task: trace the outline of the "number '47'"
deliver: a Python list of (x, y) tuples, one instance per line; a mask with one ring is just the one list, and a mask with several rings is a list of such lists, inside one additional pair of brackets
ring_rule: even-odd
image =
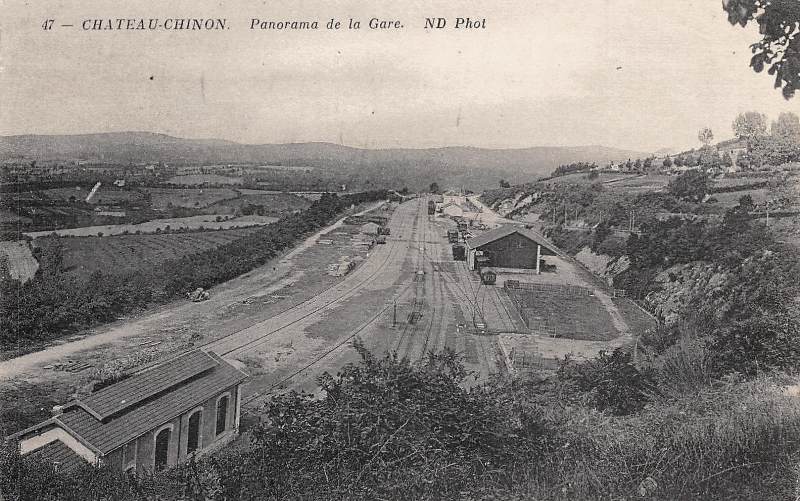
[(42, 25), (42, 29), (46, 31), (52, 29), (54, 23), (54, 19), (48, 19), (44, 21)]

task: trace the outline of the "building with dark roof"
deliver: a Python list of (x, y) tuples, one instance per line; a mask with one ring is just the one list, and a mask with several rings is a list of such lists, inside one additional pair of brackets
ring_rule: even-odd
[(219, 447), (238, 435), (241, 399), (241, 386), (247, 375), (212, 352), (193, 350), (142, 371), (121, 381), (55, 408), (53, 417), (12, 436), (19, 443), (21, 455), (33, 454), (56, 465), (74, 466), (76, 457), (93, 464), (108, 464), (121, 470), (155, 470), (174, 465)]
[(514, 225), (505, 225), (493, 230), (488, 231), (466, 241), (467, 253), (467, 263), (470, 269), (475, 269), (488, 266), (502, 268), (535, 269), (539, 274), (541, 258), (544, 255), (559, 256), (564, 257), (564, 253), (560, 250), (545, 237), (534, 230)]

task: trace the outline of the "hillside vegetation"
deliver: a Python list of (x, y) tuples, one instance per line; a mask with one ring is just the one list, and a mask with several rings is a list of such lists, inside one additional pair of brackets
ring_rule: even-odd
[[(277, 222), (243, 233), (239, 237), (222, 244), (188, 253), (176, 253), (174, 257), (165, 259), (154, 258), (156, 262), (141, 261), (138, 266), (95, 270), (90, 274), (70, 273), (65, 264), (64, 248), (58, 239), (42, 247), (38, 257), (40, 267), (33, 279), (23, 283), (17, 280), (5, 279), (0, 281), (0, 350), (16, 352), (33, 348), (36, 343), (53, 340), (89, 326), (111, 321), (124, 314), (175, 299), (198, 287), (207, 288), (231, 279), (264, 264), (285, 249), (289, 248), (303, 236), (332, 222), (336, 216), (354, 204), (386, 199), (386, 191), (375, 191), (340, 197), (327, 194), (303, 212), (286, 215)], [(172, 243), (179, 240), (179, 234), (168, 240)]]

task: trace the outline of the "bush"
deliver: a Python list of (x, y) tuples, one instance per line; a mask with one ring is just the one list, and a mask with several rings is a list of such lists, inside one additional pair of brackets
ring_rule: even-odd
[(591, 406), (600, 411), (607, 410), (616, 415), (625, 415), (640, 411), (650, 399), (655, 389), (655, 381), (653, 371), (649, 369), (639, 369), (632, 361), (631, 353), (618, 348), (609, 355), (603, 351), (594, 359), (579, 363), (572, 362), (568, 360), (559, 368), (558, 376), (561, 381), (573, 383), (579, 391), (585, 394)]
[[(20, 493), (19, 499), (52, 499), (51, 493), (67, 488), (76, 499), (122, 499), (137, 491), (142, 498), (157, 492), (161, 499), (452, 499), (488, 486), (508, 489), (518, 475), (541, 457), (540, 426), (529, 415), (510, 405), (494, 387), (463, 389), (465, 378), (469, 376), (453, 352), (432, 355), (418, 365), (390, 354), (376, 359), (356, 341), (355, 346), (362, 358), (359, 364), (346, 366), (337, 376), (323, 375), (319, 381), (324, 397), (316, 400), (307, 394), (290, 393), (273, 397), (260, 412), (261, 423), (251, 430), (247, 447), (229, 448), (203, 460), (151, 477), (146, 475), (131, 481), (106, 469), (81, 471), (76, 475), (58, 475), (9, 451), (0, 465), (0, 478), (13, 479), (14, 487), (0, 483), (3, 492)], [(72, 477), (84, 480), (76, 486)]]
[(263, 423), (253, 434), (249, 463), (257, 466), (245, 474), (247, 483), (267, 497), (280, 497), (283, 493), (292, 492), (303, 498), (329, 499), (348, 494), (361, 498), (394, 498), (417, 499), (424, 497), (450, 498), (474, 483), (508, 483), (513, 477), (514, 472), (535, 457), (537, 428), (497, 400), (491, 392), (475, 388), (468, 392), (460, 386), (466, 373), (452, 352), (431, 356), (421, 365), (415, 366), (390, 354), (378, 360), (357, 343), (361, 364), (347, 366), (336, 377), (324, 376), (319, 381), (326, 397), (320, 400), (293, 393), (273, 399), (264, 410)]
[(549, 427), (556, 429), (549, 452), (538, 467), (525, 482), (524, 499), (581, 500), (640, 499), (664, 501), (681, 500), (773, 500), (794, 499), (798, 480), (797, 461), (800, 450), (800, 399), (780, 394), (779, 381), (764, 379), (748, 383), (725, 383), (672, 400), (653, 403), (638, 414), (620, 417), (607, 417), (572, 406), (551, 415)]
[(709, 178), (706, 173), (698, 171), (686, 171), (669, 182), (667, 189), (668, 193), (676, 197), (688, 200), (697, 201), (702, 199), (705, 194), (709, 192)]

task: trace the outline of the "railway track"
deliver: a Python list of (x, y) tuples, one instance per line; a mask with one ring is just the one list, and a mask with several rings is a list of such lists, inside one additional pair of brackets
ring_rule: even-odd
[[(287, 383), (311, 369), (337, 350), (351, 341), (384, 314), (391, 307), (387, 305), (372, 316), (369, 319), (325, 351), (287, 375), (274, 382), (264, 390), (253, 393), (244, 399), (243, 404), (256, 405), (262, 400), (270, 396), (278, 389), (284, 388)], [(352, 292), (371, 280), (376, 275), (382, 271), (396, 251), (403, 247), (402, 243), (397, 243), (377, 268), (348, 292)], [(401, 289), (397, 296), (401, 299), (411, 288), (414, 283), (413, 281)], [(248, 343), (229, 351), (229, 353), (244, 348), (251, 349), (258, 344)], [(405, 234), (410, 221), (403, 221), (401, 234)], [(412, 232), (417, 223), (418, 216), (411, 219)], [(265, 338), (281, 329), (265, 334), (263, 338), (255, 341), (264, 342)], [(318, 312), (327, 306), (323, 306), (315, 310)], [(418, 205), (416, 213), (418, 215), (420, 206)], [(310, 315), (304, 315), (305, 319)], [(346, 294), (339, 299), (345, 298)], [(402, 238), (398, 241), (403, 242)]]
[[(395, 225), (395, 231), (399, 230), (399, 235), (394, 239), (389, 240), (389, 249), (385, 251), (378, 265), (374, 268), (370, 268), (367, 261), (343, 281), (333, 284), (316, 295), (291, 307), (277, 316), (232, 333), (203, 345), (203, 349), (214, 351), (221, 356), (236, 356), (256, 348), (268, 340), (272, 336), (334, 305), (355, 295), (363, 286), (371, 281), (382, 271), (392, 258), (403, 246), (402, 235), (408, 231), (409, 222), (406, 216)], [(266, 332), (257, 332), (260, 326), (276, 322), (276, 326), (267, 328)], [(286, 320), (275, 320), (278, 316)]]

